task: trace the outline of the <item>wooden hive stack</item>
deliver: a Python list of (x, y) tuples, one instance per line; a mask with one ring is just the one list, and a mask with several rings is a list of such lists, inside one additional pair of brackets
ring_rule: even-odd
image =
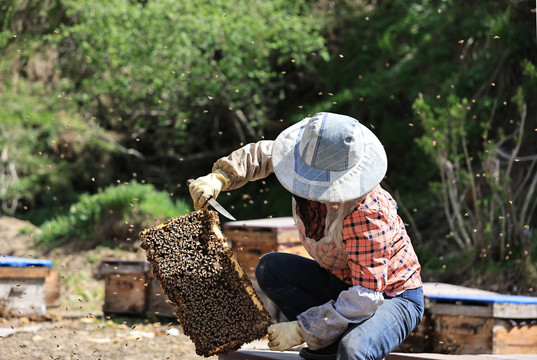
[(271, 319), (253, 288), (249, 278), (235, 258), (232, 250), (221, 231), (218, 216), (214, 211), (203, 209), (174, 219), (141, 232), (142, 247), (146, 252), (147, 260), (151, 263), (154, 276), (160, 284), (171, 303), (186, 335), (194, 342), (197, 354), (207, 357), (239, 349), (244, 344), (265, 336)]

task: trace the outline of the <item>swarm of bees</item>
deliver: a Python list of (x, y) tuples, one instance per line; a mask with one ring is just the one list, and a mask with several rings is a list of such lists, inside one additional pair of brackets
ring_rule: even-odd
[(217, 212), (203, 209), (174, 219), (141, 232), (142, 246), (153, 269), (153, 273), (175, 310), (175, 314), (182, 326), (185, 334), (189, 336), (194, 343), (198, 355), (207, 357), (239, 349), (244, 344), (265, 336), (271, 321), (270, 316), (257, 296), (250, 280), (234, 256), (233, 252), (221, 230)]

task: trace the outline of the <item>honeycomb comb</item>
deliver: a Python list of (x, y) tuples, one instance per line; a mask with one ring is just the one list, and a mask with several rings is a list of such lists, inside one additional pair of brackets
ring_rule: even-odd
[(153, 273), (173, 307), (185, 334), (193, 341), (197, 354), (207, 357), (239, 349), (244, 344), (265, 336), (271, 321), (270, 317), (256, 293), (249, 278), (235, 258), (233, 252), (221, 230), (217, 213), (206, 209), (202, 209), (145, 230), (140, 233), (142, 241), (141, 246), (146, 252), (147, 259), (152, 265)]

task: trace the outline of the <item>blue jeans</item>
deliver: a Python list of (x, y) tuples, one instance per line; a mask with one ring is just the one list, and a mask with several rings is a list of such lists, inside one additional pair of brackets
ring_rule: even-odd
[[(351, 287), (325, 269), (320, 266), (313, 260), (287, 253), (268, 253), (261, 258), (255, 270), (256, 278), (261, 289), (290, 321), (297, 319), (297, 315), (312, 307), (321, 305), (332, 299), (336, 300), (340, 292)], [(424, 311), (423, 288), (419, 288), (406, 291), (397, 297), (387, 298), (372, 317), (358, 324), (350, 325), (340, 339), (337, 351), (337, 360), (381, 360), (401, 343), (421, 321)]]

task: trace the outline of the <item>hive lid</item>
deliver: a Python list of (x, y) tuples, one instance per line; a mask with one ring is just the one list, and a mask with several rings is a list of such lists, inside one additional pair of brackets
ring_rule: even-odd
[(424, 295), (426, 299), (447, 302), (470, 302), (486, 304), (499, 304), (503, 303), (522, 304), (537, 304), (537, 297), (501, 294), (495, 292), (443, 283), (433, 282), (425, 282), (423, 285)]
[(101, 260), (99, 271), (101, 275), (110, 274), (117, 274), (124, 273), (122, 274), (137, 273), (145, 273), (150, 271), (151, 267), (149, 263), (144, 259), (133, 259), (129, 260), (121, 259), (110, 258)]
[(247, 220), (226, 222), (223, 226), (225, 230), (238, 229), (244, 229), (246, 228), (250, 230), (256, 229), (265, 230), (270, 230), (289, 231), (296, 230), (296, 226), (292, 217), (277, 217), (275, 218), (270, 218)]
[(452, 302), (463, 301), (490, 304), (508, 303), (513, 304), (519, 304), (528, 305), (537, 304), (537, 297), (515, 295), (495, 294), (488, 295), (480, 294), (460, 294), (456, 295), (429, 295), (429, 299), (433, 300), (454, 301)]
[(46, 267), (52, 267), (52, 260), (40, 259), (28, 258), (9, 256), (4, 256), (0, 258), (0, 266), (21, 267), (39, 266)]
[(142, 259), (121, 259), (111, 258), (101, 259), (101, 264), (118, 265), (132, 265), (149, 266), (149, 262), (146, 261), (148, 260)]

